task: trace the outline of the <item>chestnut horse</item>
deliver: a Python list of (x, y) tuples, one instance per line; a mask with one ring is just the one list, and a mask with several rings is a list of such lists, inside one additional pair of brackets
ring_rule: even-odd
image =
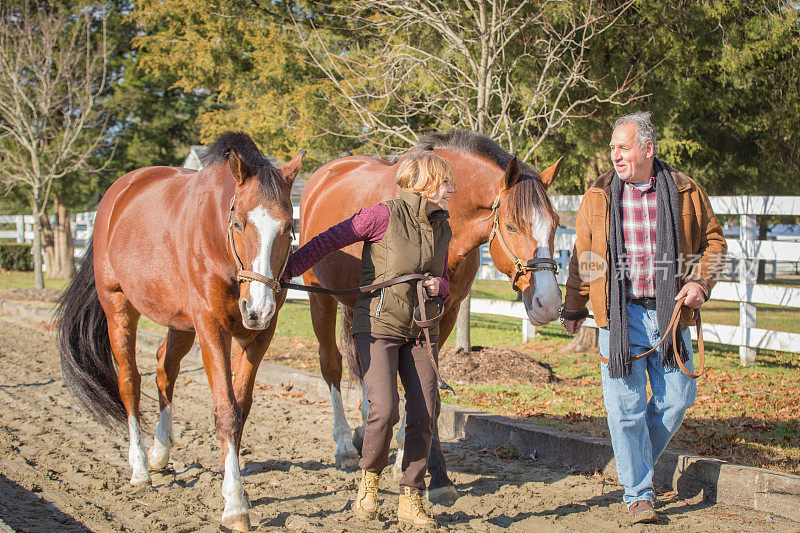
[[(479, 266), (479, 245), (490, 241), (490, 251), (497, 268), (509, 276), (515, 289), (520, 291), (530, 322), (540, 326), (557, 318), (562, 297), (553, 270), (529, 269), (526, 260), (551, 258), (558, 217), (546, 192), (559, 171), (561, 160), (540, 174), (511, 155), (489, 138), (470, 132), (455, 130), (447, 133), (427, 135), (413, 150), (433, 150), (451, 163), (457, 190), (449, 200), (450, 222), (453, 233), (449, 248), (450, 293), (440, 325), (439, 346), (443, 343), (454, 327), (460, 303), (467, 296)], [(354, 156), (333, 161), (317, 170), (306, 183), (301, 198), (301, 244), (365, 207), (397, 196), (395, 176), (397, 166), (374, 158)], [(335, 330), (337, 306), (343, 303), (341, 345), (351, 362), (355, 355), (350, 329), (355, 296), (333, 296), (310, 293), (311, 316), (315, 333), (318, 339), (321, 368), (330, 392), (334, 413), (335, 464), (340, 468), (354, 468), (359, 460), (355, 445), (363, 436), (363, 424), (352, 438), (345, 416), (341, 397), (342, 355), (336, 343)], [(306, 284), (338, 289), (358, 286), (361, 273), (361, 243), (330, 254), (304, 275)], [(452, 503), (457, 494), (447, 475), (436, 429), (434, 435), (429, 466), (431, 475), (428, 497), (440, 503)], [(368, 408), (365, 396), (362, 402), (362, 416), (366, 421)]]
[[(222, 447), (224, 509), (221, 524), (233, 530), (249, 530), (249, 503), (239, 472), (238, 455), (243, 426), (250, 409), (256, 370), (274, 334), (277, 312), (285, 301), (286, 291), (275, 292), (292, 242), (293, 213), (290, 198), (291, 186), (300, 168), (303, 152), (278, 171), (261, 155), (252, 140), (243, 133), (225, 133), (209, 148), (201, 171), (167, 167), (152, 167), (135, 170), (118, 179), (102, 198), (97, 211), (92, 241), (75, 277), (59, 302), (59, 332), (63, 375), (68, 388), (96, 419), (108, 425), (126, 425), (130, 439), (131, 484), (151, 483), (149, 470), (163, 469), (168, 463), (172, 439), (172, 396), (181, 361), (198, 337), (213, 399), (216, 428)], [(170, 329), (157, 352), (157, 378), (160, 412), (153, 445), (148, 458), (140, 429), (140, 378), (135, 359), (136, 330), (140, 314)]]

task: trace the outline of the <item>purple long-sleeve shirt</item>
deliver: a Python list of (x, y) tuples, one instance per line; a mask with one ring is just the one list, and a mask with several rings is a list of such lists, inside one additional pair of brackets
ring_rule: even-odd
[[(288, 281), (309, 269), (332, 252), (358, 242), (378, 242), (384, 237), (387, 230), (390, 217), (390, 212), (388, 206), (381, 204), (377, 204), (371, 207), (363, 209), (351, 217), (333, 226), (310, 240), (291, 255), (281, 280)], [(444, 302), (449, 296), (449, 277), (446, 265), (442, 276), (437, 278), (439, 282), (439, 295)], [(449, 258), (446, 251), (445, 258), (445, 266)]]

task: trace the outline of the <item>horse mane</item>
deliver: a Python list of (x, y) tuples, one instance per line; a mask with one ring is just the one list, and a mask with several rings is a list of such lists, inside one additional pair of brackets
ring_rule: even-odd
[[(556, 213), (538, 172), (530, 165), (518, 159), (520, 174), (517, 184), (511, 189), (509, 201), (502, 208), (505, 216), (509, 217), (517, 227), (527, 232), (530, 224), (537, 225), (542, 222), (542, 213)], [(484, 135), (467, 130), (453, 129), (446, 132), (434, 132), (424, 135), (412, 150), (422, 150), (447, 149), (471, 153), (482, 157), (491, 161), (504, 171), (514, 156), (501, 147), (497, 142)]]
[(281, 184), (278, 171), (267, 158), (263, 157), (254, 142), (247, 133), (230, 131), (224, 133), (210, 146), (202, 157), (203, 166), (210, 166), (216, 164), (227, 164), (230, 151), (234, 150), (241, 159), (255, 172), (260, 185), (264, 192), (274, 197), (279, 197), (281, 193)]

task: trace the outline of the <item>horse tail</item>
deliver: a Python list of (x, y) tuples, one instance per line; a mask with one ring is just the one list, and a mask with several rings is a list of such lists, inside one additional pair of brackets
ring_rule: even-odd
[(107, 319), (99, 300), (95, 283), (93, 253), (93, 244), (91, 240), (74, 277), (68, 287), (58, 299), (56, 310), (57, 335), (61, 358), (62, 373), (65, 384), (77, 401), (99, 422), (110, 427), (126, 423), (127, 415), (119, 392), (117, 374), (109, 337)]
[(352, 376), (361, 379), (363, 375), (359, 361), (355, 343), (352, 335), (353, 315), (353, 310), (341, 304), (341, 322), (339, 334), (339, 348), (347, 362), (348, 367)]

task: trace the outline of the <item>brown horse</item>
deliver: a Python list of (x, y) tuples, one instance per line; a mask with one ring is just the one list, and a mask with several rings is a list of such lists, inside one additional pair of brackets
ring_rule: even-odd
[[(561, 303), (561, 294), (552, 270), (529, 269), (523, 260), (551, 258), (558, 217), (545, 191), (558, 173), (561, 161), (539, 174), (530, 166), (523, 164), (487, 137), (464, 131), (427, 135), (414, 149), (432, 150), (449, 161), (453, 169), (457, 191), (450, 199), (450, 224), (454, 232), (449, 247), (450, 296), (446, 303), (440, 327), (440, 347), (454, 327), (460, 303), (468, 293), (479, 266), (479, 246), (491, 240), (490, 251), (497, 268), (509, 276), (515, 289), (520, 290), (531, 324), (541, 325), (556, 319)], [(327, 164), (315, 172), (306, 184), (301, 199), (301, 244), (362, 208), (396, 196), (395, 165), (370, 157), (347, 157)], [(363, 425), (352, 438), (345, 416), (341, 397), (342, 355), (336, 343), (335, 330), (337, 306), (343, 303), (342, 347), (351, 362), (355, 354), (349, 331), (356, 296), (332, 296), (310, 293), (313, 328), (320, 344), (319, 351), (322, 372), (330, 391), (334, 414), (335, 464), (340, 468), (354, 468), (359, 460), (355, 445), (363, 435)], [(336, 289), (358, 286), (361, 270), (361, 245), (357, 244), (331, 254), (303, 276), (307, 284)], [(436, 430), (430, 460), (431, 481), (428, 496), (432, 501), (452, 502), (457, 494), (447, 474)], [(368, 409), (365, 397), (362, 401), (362, 416), (366, 420)]]
[[(132, 468), (131, 484), (151, 483), (150, 471), (167, 467), (172, 439), (172, 396), (181, 361), (198, 336), (204, 365), (213, 397), (216, 428), (222, 447), (224, 509), (221, 523), (234, 530), (249, 530), (249, 503), (240, 477), (238, 454), (243, 425), (250, 410), (256, 371), (275, 332), (276, 316), (285, 299), (286, 291), (275, 292), (292, 242), (291, 185), (300, 167), (302, 152), (279, 171), (263, 158), (250, 138), (242, 133), (225, 133), (209, 148), (202, 171), (165, 167), (149, 167), (130, 172), (115, 182), (101, 200), (97, 211), (92, 242), (75, 277), (59, 302), (62, 369), (66, 384), (79, 401), (102, 423), (126, 425), (130, 438), (129, 461)], [(147, 457), (140, 429), (140, 378), (135, 359), (136, 330), (140, 314), (170, 329), (156, 356), (160, 413), (153, 446)]]

